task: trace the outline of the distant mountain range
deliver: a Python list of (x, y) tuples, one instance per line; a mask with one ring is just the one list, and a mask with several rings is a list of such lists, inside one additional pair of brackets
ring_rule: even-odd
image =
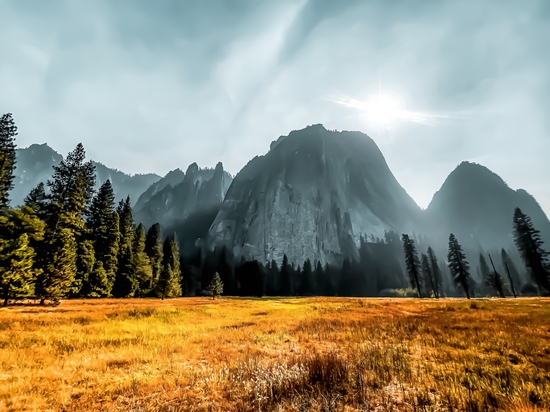
[[(53, 171), (52, 167), (59, 164), (64, 157), (46, 144), (34, 144), (26, 148), (18, 148), (16, 154), (16, 164), (14, 184), (15, 186), (10, 195), (11, 201), (13, 205), (21, 205), (29, 192), (41, 182), (46, 183), (51, 178)], [(161, 177), (155, 174), (145, 174), (129, 175), (115, 169), (109, 168), (102, 164), (97, 162), (93, 162), (96, 167), (97, 178), (96, 183), (97, 188), (108, 179), (111, 181), (118, 201), (119, 200), (129, 195), (134, 204), (139, 196), (152, 184), (161, 179)]]
[[(225, 171), (221, 162), (213, 169), (201, 169), (194, 163), (184, 172), (179, 169), (170, 172), (163, 178), (153, 174), (131, 176), (97, 163), (98, 185), (111, 178), (117, 199), (130, 195), (134, 203), (134, 218), (148, 226), (160, 221), (165, 233), (177, 233), (184, 253), (224, 246), (236, 256), (263, 262), (282, 261), (284, 255), (297, 264), (309, 259), (313, 262), (341, 262), (343, 258), (358, 258), (360, 238), (369, 239), (384, 238), (388, 232), (413, 234), (423, 248), (429, 244), (443, 252), (452, 231), (468, 251), (494, 251), (513, 248), (512, 219), (514, 208), (519, 207), (530, 216), (546, 241), (550, 243), (550, 221), (534, 198), (523, 190), (513, 190), (498, 176), (483, 166), (463, 161), (448, 177), (426, 210), (421, 210), (393, 176), (380, 150), (371, 138), (360, 132), (342, 132), (328, 131), (321, 125), (313, 125), (281, 137), (272, 143), (268, 153), (254, 158), (233, 178)], [(46, 145), (34, 145), (18, 150), (15, 186), (11, 196), (14, 204), (21, 203), (28, 192), (41, 181), (45, 182), (51, 176), (52, 166), (59, 163), (63, 157)]]

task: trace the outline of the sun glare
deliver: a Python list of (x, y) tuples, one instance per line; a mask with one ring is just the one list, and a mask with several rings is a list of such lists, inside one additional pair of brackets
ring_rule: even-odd
[(397, 121), (402, 117), (398, 99), (388, 95), (377, 95), (366, 102), (363, 109), (369, 121), (379, 123), (385, 125), (389, 125)]

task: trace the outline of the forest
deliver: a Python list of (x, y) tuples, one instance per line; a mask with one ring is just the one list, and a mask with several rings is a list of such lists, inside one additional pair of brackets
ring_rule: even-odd
[[(4, 306), (23, 298), (56, 304), (63, 298), (136, 297), (170, 297), (208, 295), (208, 287), (217, 272), (223, 284), (223, 294), (237, 296), (405, 296), (431, 297), (460, 296), (472, 297), (491, 296), (547, 295), (550, 291), (550, 271), (548, 255), (540, 236), (527, 215), (517, 208), (512, 219), (515, 244), (526, 268), (518, 268), (503, 248), (497, 262), (489, 255), (479, 254), (478, 274), (472, 276), (471, 266), (459, 242), (453, 234), (449, 235), (448, 253), (444, 260), (439, 260), (431, 246), (419, 255), (415, 236), (386, 232), (384, 239), (361, 239), (358, 258), (341, 257), (338, 264), (328, 265), (308, 260), (297, 266), (291, 264), (285, 255), (280, 265), (273, 261), (266, 264), (237, 257), (223, 246), (207, 252), (202, 247), (181, 257), (176, 233), (163, 233), (159, 223), (148, 228), (134, 222), (130, 197), (116, 203), (113, 188), (109, 179), (95, 192), (95, 166), (87, 160), (83, 145), (79, 144), (54, 168), (51, 180), (40, 184), (29, 193), (21, 207), (10, 207), (10, 191), (14, 186), (15, 157), (17, 128), (10, 112), (0, 118), (0, 293)], [(406, 272), (400, 265), (404, 257)]]

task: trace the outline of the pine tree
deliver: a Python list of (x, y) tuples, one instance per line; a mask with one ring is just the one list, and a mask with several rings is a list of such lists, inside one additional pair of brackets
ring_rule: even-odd
[(469, 289), (470, 283), (470, 274), (469, 272), (470, 268), (462, 249), (455, 236), (451, 233), (449, 238), (448, 263), (451, 274), (456, 285), (462, 287), (467, 296), (470, 300), (470, 293)]
[(54, 234), (49, 243), (48, 247), (50, 256), (45, 270), (46, 275), (42, 277), (40, 284), (40, 289), (43, 303), (44, 299), (49, 299), (55, 302), (66, 296), (70, 291), (74, 281), (76, 273), (76, 253), (77, 247), (73, 231), (67, 228), (59, 228)]
[(422, 298), (422, 285), (420, 281), (420, 263), (416, 249), (414, 245), (414, 240), (410, 238), (408, 234), (402, 234), (402, 240), (404, 248), (407, 270), (412, 287), (417, 290), (418, 296)]
[(119, 241), (120, 234), (119, 221), (119, 216), (115, 209), (115, 195), (111, 184), (108, 179), (100, 188), (97, 194), (92, 201), (89, 212), (88, 226), (90, 229), (93, 242), (96, 259), (102, 262), (102, 269), (106, 272), (108, 280), (106, 292), (106, 296), (110, 296), (115, 279), (118, 267)]
[(165, 240), (163, 248), (163, 257), (162, 268), (157, 286), (157, 293), (162, 299), (172, 297), (178, 297), (182, 295), (181, 286), (181, 278), (179, 248), (177, 240), (173, 237)]
[(152, 279), (153, 287), (155, 287), (160, 275), (162, 269), (163, 253), (163, 244), (162, 240), (160, 224), (156, 223), (148, 230), (146, 240), (146, 246), (145, 250), (150, 260), (152, 268)]
[(441, 270), (439, 266), (439, 263), (432, 248), (428, 246), (427, 252), (431, 273), (433, 274), (435, 290), (435, 294), (436, 298), (442, 297), (443, 289), (443, 275)]
[(437, 295), (436, 288), (432, 271), (429, 262), (428, 257), (426, 254), (422, 254), (421, 261), (421, 266), (422, 270), (423, 278), (424, 279), (430, 284), (435, 297), (437, 297)]
[(46, 298), (56, 301), (70, 293), (74, 293), (80, 282), (74, 283), (77, 269), (77, 244), (87, 239), (88, 232), (84, 219), (85, 213), (93, 195), (95, 180), (95, 168), (91, 161), (85, 162), (85, 150), (81, 143), (58, 165), (53, 167), (54, 171), (52, 179), (47, 182), (50, 192), (45, 213), (48, 228), (44, 247), (40, 254), (39, 262), (43, 270), (38, 287), (43, 303)]
[(133, 262), (135, 275), (139, 285), (138, 288), (138, 296), (146, 296), (153, 290), (153, 278), (152, 267), (148, 256), (145, 251), (146, 245), (146, 236), (144, 224), (140, 224), (135, 231), (135, 235), (133, 255)]
[(209, 285), (207, 290), (212, 297), (214, 301), (215, 297), (220, 296), (223, 292), (223, 283), (217, 271), (214, 275), (212, 280)]
[(2, 239), (0, 241), (0, 290), (1, 296), (4, 300), (3, 306), (7, 306), (9, 299), (28, 297), (34, 295), (34, 288), (36, 280), (36, 272), (33, 268), (33, 261), (35, 254), (33, 248), (29, 246), (29, 239), (28, 234), (24, 233), (14, 240), (10, 241)]
[(540, 236), (540, 232), (534, 228), (530, 217), (525, 214), (517, 207), (514, 213), (514, 240), (517, 248), (525, 264), (530, 271), (531, 277), (538, 287), (541, 294), (550, 293), (550, 274), (545, 267), (548, 263), (548, 257), (549, 253), (543, 249), (543, 242)]
[(129, 195), (125, 200), (121, 200), (117, 209), (117, 213), (119, 217), (120, 227), (118, 258), (118, 268), (113, 288), (112, 294), (117, 297), (133, 297), (138, 290), (139, 286), (139, 282), (136, 276), (134, 263), (133, 250), (135, 234), (132, 207)]
[(9, 203), (9, 192), (13, 187), (13, 183), (16, 160), (16, 152), (15, 137), (17, 134), (17, 128), (13, 120), (11, 113), (6, 113), (0, 119), (0, 210), (8, 207)]

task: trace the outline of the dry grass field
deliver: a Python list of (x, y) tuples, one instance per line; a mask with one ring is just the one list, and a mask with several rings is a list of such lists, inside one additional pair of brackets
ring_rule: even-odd
[(165, 301), (148, 299), (117, 300), (113, 299), (64, 301), (58, 307), (17, 306), (0, 309), (0, 410), (75, 411), (334, 411), (376, 410), (474, 411), (495, 410), (530, 411), (550, 409), (550, 299), (462, 300), (309, 298), (233, 299), (183, 298)]

